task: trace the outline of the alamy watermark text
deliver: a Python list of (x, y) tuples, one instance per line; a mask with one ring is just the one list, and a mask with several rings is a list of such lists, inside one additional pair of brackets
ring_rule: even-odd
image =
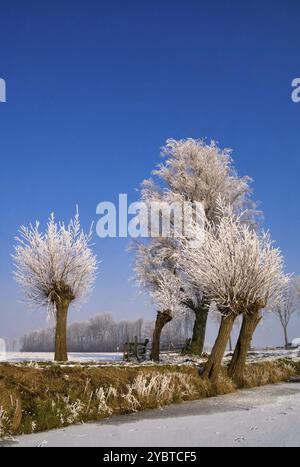
[(292, 82), (292, 87), (294, 88), (291, 95), (292, 101), (295, 103), (299, 103), (300, 101), (300, 78), (294, 78)]
[(4, 79), (0, 78), (0, 103), (2, 103), (6, 102), (6, 83)]

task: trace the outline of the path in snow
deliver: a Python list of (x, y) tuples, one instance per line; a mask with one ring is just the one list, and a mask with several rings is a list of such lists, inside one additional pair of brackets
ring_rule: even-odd
[(130, 415), (116, 417), (97, 423), (93, 423), (68, 427), (63, 429), (37, 434), (20, 436), (16, 442), (0, 442), (0, 444), (8, 446), (97, 446), (113, 447), (122, 446), (166, 447), (225, 446), (300, 446), (300, 383), (285, 383), (276, 385), (266, 386), (223, 396), (169, 406), (161, 410), (146, 411)]

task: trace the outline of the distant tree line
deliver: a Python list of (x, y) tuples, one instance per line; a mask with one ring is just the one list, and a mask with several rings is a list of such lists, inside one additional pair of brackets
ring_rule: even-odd
[[(154, 327), (154, 322), (150, 321), (145, 321), (141, 318), (134, 321), (122, 320), (124, 321), (115, 321), (110, 313), (105, 314), (100, 314), (86, 321), (71, 323), (67, 329), (67, 338), (69, 351), (74, 352), (109, 352), (122, 351), (125, 342), (132, 341), (135, 335), (140, 342), (147, 338), (151, 339)], [(28, 352), (53, 352), (55, 339), (55, 327), (48, 327), (50, 328), (34, 331), (25, 335), (21, 339), (21, 351)], [(182, 343), (187, 338), (191, 336), (193, 327), (193, 319), (192, 315), (187, 314), (185, 318), (172, 321), (164, 329), (162, 335), (162, 345), (171, 348)]]

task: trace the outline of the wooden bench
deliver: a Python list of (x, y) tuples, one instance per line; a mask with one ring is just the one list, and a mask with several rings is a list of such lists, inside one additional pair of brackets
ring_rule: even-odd
[(128, 362), (132, 361), (136, 361), (141, 362), (146, 360), (147, 350), (147, 346), (149, 342), (148, 338), (142, 343), (138, 342), (137, 338), (135, 335), (134, 341), (125, 343), (124, 345), (123, 356), (123, 360)]
[(191, 353), (191, 343), (192, 339), (191, 338), (187, 338), (183, 347), (182, 346), (181, 355), (186, 355)]

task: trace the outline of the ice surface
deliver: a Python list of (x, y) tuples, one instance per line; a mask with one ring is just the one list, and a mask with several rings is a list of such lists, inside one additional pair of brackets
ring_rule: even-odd
[(169, 447), (222, 446), (300, 446), (300, 383), (284, 383), (276, 385), (266, 386), (227, 395), (169, 406), (161, 410), (146, 411), (135, 414), (115, 417), (100, 423), (94, 423), (72, 426), (62, 429), (37, 434), (20, 436), (16, 440), (1, 443), (10, 446), (102, 446), (106, 447), (127, 446), (142, 446), (146, 447), (161, 446)]

